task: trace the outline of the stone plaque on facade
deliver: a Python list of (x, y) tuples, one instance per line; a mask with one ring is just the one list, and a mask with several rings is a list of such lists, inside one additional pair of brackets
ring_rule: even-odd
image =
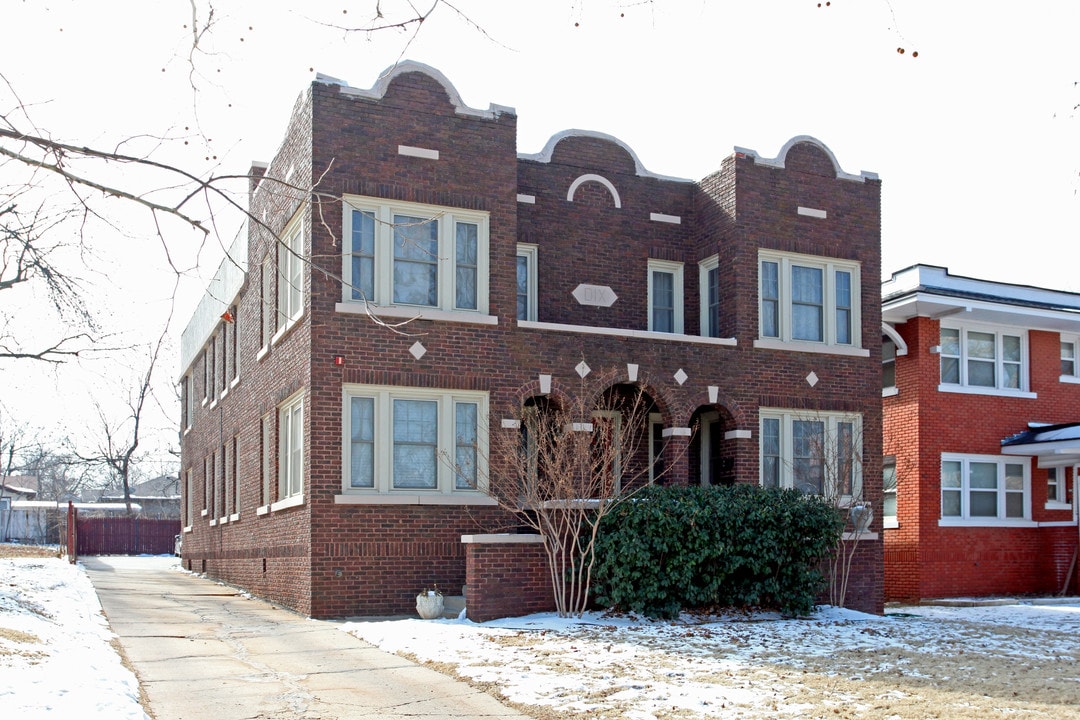
[(589, 306), (610, 307), (618, 299), (616, 294), (610, 287), (584, 284), (580, 284), (575, 289), (572, 294), (579, 304)]

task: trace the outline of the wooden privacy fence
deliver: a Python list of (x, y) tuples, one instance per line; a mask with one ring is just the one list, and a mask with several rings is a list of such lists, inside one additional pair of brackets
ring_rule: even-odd
[(148, 554), (157, 555), (174, 553), (174, 537), (181, 532), (180, 520), (154, 519), (134, 517), (76, 517), (76, 555), (129, 555)]

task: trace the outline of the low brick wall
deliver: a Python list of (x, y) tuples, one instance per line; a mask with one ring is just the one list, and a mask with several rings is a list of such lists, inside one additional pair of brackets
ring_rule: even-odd
[(541, 612), (551, 612), (556, 610), (547, 559), (541, 535), (492, 534), (462, 536), (466, 557), (466, 609), (468, 618), (476, 623), (503, 617), (518, 616)]

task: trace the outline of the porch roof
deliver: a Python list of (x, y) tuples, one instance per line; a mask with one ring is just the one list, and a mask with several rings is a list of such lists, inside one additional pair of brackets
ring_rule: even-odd
[(1027, 430), (1001, 440), (1002, 453), (1010, 455), (1036, 456), (1040, 468), (1059, 467), (1080, 464), (1080, 422), (1047, 425), (1031, 423)]

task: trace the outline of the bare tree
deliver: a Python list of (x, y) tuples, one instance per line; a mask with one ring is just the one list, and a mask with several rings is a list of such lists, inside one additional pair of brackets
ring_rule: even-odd
[(803, 492), (820, 495), (843, 515), (846, 525), (837, 540), (833, 554), (828, 560), (827, 574), (830, 605), (845, 607), (851, 568), (859, 546), (873, 519), (873, 507), (865, 498), (862, 479), (863, 465), (861, 421), (855, 415), (829, 419), (823, 416), (807, 416), (795, 419), (794, 440), (793, 485)]
[(142, 459), (137, 455), (144, 430), (145, 412), (156, 399), (153, 389), (153, 376), (165, 339), (164, 332), (150, 351), (145, 372), (131, 392), (127, 403), (128, 413), (121, 421), (113, 423), (107, 416), (100, 404), (96, 404), (100, 425), (100, 435), (96, 449), (90, 453), (73, 452), (75, 456), (86, 468), (100, 468), (106, 470), (121, 490), (128, 514), (132, 513), (131, 500), (131, 483), (137, 463)]
[[(649, 475), (648, 461), (639, 453), (647, 439), (647, 418), (653, 400), (638, 386), (581, 382), (576, 394), (531, 398), (510, 413), (513, 421), (491, 431), (489, 468), (476, 480), (478, 487), (543, 538), (557, 612), (561, 617), (580, 616), (588, 606), (598, 527), (603, 518), (644, 484)], [(466, 477), (476, 477), (472, 466), (458, 469)]]

